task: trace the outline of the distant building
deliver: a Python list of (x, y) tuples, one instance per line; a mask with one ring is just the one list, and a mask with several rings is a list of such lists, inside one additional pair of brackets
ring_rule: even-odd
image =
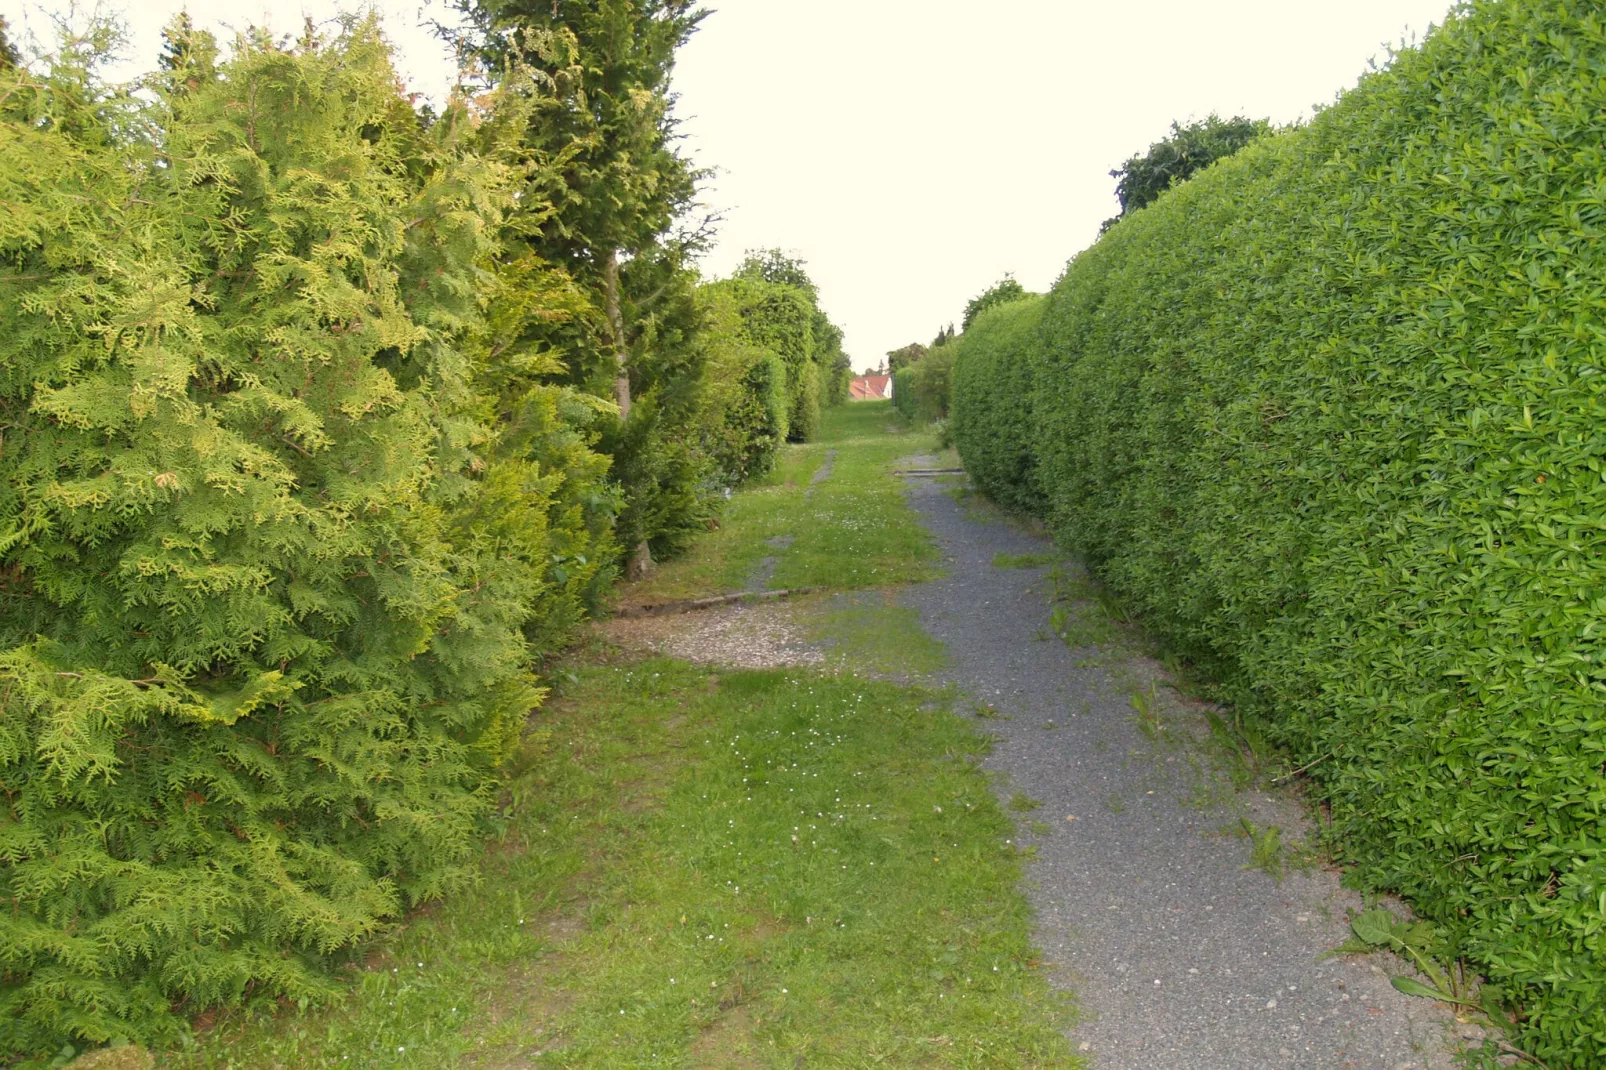
[(852, 379), (850, 386), (850, 399), (857, 400), (890, 399), (892, 395), (892, 377), (888, 375), (864, 375)]

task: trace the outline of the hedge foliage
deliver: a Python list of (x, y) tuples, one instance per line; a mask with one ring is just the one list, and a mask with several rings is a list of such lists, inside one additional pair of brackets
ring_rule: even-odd
[[(9, 807), (0, 827), (0, 962), (5, 1051), (39, 1050), (67, 1033), (90, 1039), (172, 1033), (174, 1000), (235, 1001), (249, 989), (293, 999), (324, 996), (323, 959), (370, 934), (403, 906), (446, 893), (466, 879), (491, 776), (539, 695), (521, 628), (585, 583), (599, 556), (577, 512), (561, 508), (562, 484), (593, 466), (583, 447), (569, 470), (532, 463), (492, 433), (475, 363), (487, 327), (474, 301), (509, 188), (501, 168), (463, 148), (461, 113), (425, 132), (402, 99), (375, 25), (361, 23), (331, 47), (291, 54), (247, 43), (221, 71), (201, 70), (154, 106), (95, 93), (85, 52), (68, 50), (44, 78), (19, 72), (3, 80), (0, 176), (9, 210), (0, 221), (0, 414), (7, 440), (1, 496), (0, 759)], [(160, 141), (119, 139), (119, 124), (140, 121), (161, 131)], [(564, 400), (549, 392), (524, 403), (550, 412)], [(578, 562), (562, 579), (548, 564), (563, 556)]]
[(707, 337), (711, 350), (707, 364), (706, 421), (704, 433), (709, 442), (709, 453), (717, 460), (717, 473), (725, 486), (734, 486), (770, 470), (788, 436), (790, 409), (786, 363), (776, 351), (756, 341), (748, 331), (741, 304), (741, 287), (717, 282), (700, 288), (699, 295), (709, 322)]
[[(1367, 885), (1400, 892), (1520, 1009), (1522, 1042), (1551, 1065), (1606, 1067), (1606, 444), (1606, 28), (1598, 5), (1575, 0), (1473, 3), (1300, 129), (1264, 137), (1124, 219), (1071, 263), (1043, 307), (1039, 339), (1018, 344), (998, 319), (962, 348), (959, 445), (991, 487), (1030, 504), (1041, 489), (1051, 526), (1171, 642), (1225, 682), (1226, 695), (1309, 765), (1313, 793), (1330, 807), (1332, 841)], [(1009, 450), (1019, 396), (995, 377), (1024, 350), (1031, 367), (1032, 464)]]
[(961, 342), (957, 338), (929, 348), (917, 361), (898, 369), (893, 375), (893, 397), (895, 408), (910, 421), (929, 422), (947, 419), (949, 415), (952, 377)]
[(913, 421), (919, 419), (919, 403), (913, 387), (913, 365), (898, 368), (892, 375), (892, 398), (895, 409), (907, 419)]
[(1036, 472), (1035, 372), (1040, 359), (1040, 327), (1046, 300), (1040, 295), (1030, 295), (983, 311), (962, 335), (964, 349), (952, 372), (951, 434), (973, 480), (987, 495), (1013, 509), (1034, 514), (1044, 512), (1044, 497)]
[[(704, 289), (719, 295), (714, 299), (730, 303), (740, 315), (743, 333), (750, 344), (777, 355), (785, 371), (784, 390), (785, 412), (777, 423), (783, 440), (800, 442), (812, 440), (818, 433), (823, 407), (845, 401), (850, 364), (841, 349), (842, 333), (819, 308), (818, 291), (801, 262), (776, 250), (750, 252), (730, 278), (705, 285)], [(766, 470), (773, 461), (773, 453), (757, 461), (754, 471)]]
[[(614, 401), (617, 339), (588, 279), (539, 236), (566, 175), (531, 132), (565, 107), (562, 80), (513, 65), (496, 86), (432, 115), (412, 108), (373, 18), (283, 44), (261, 30), (242, 34), (227, 57), (183, 17), (170, 26), (163, 70), (126, 89), (95, 76), (118, 35), (104, 23), (33, 63), (0, 65), (0, 568), (0, 1040), (0, 1062), (119, 1037), (165, 1044), (184, 1030), (183, 1015), (224, 1003), (325, 1000), (339, 991), (331, 970), (404, 910), (473, 880), (480, 835), (505, 760), (544, 692), (534, 668), (564, 645), (616, 576), (620, 538), (671, 549), (700, 527), (723, 490), (772, 464), (794, 402), (782, 353), (762, 343), (736, 302), (704, 286), (663, 236), (638, 245), (619, 285), (633, 407), (625, 421)], [(546, 63), (576, 58), (572, 32), (537, 39)], [(807, 331), (830, 325), (812, 299), (802, 305)]]

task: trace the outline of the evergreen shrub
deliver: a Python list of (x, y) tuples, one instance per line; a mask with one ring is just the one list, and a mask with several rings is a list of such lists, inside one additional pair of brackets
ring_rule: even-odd
[(961, 346), (960, 340), (956, 338), (930, 348), (925, 357), (911, 367), (910, 381), (918, 418), (927, 421), (945, 420), (948, 416), (950, 409), (952, 374)]
[(892, 398), (895, 409), (908, 420), (913, 421), (919, 418), (919, 404), (913, 386), (913, 366), (906, 366), (895, 371), (892, 376)]
[(895, 408), (910, 421), (923, 423), (946, 420), (949, 414), (952, 373), (960, 347), (959, 339), (954, 339), (932, 347), (917, 360), (897, 369), (893, 374), (893, 398)]
[(952, 371), (951, 435), (976, 486), (997, 502), (1022, 512), (1041, 513), (1044, 507), (1043, 491), (1037, 481), (1033, 374), (1040, 355), (1038, 350), (1039, 330), (1046, 298), (1035, 295), (987, 309), (963, 332), (963, 347)]
[(740, 311), (747, 337), (755, 344), (778, 355), (786, 369), (787, 439), (796, 442), (808, 441), (817, 434), (821, 418), (822, 380), (816, 358), (816, 303), (811, 287), (787, 281), (776, 281), (761, 275), (750, 266), (750, 271), (708, 285), (731, 295)]
[(732, 292), (726, 284), (712, 284), (698, 289), (707, 324), (702, 336), (709, 352), (705, 365), (704, 404), (701, 431), (723, 487), (734, 487), (771, 469), (788, 434), (789, 410), (785, 364), (777, 353), (750, 340)]
[(810, 361), (800, 366), (789, 369), (789, 381), (792, 391), (792, 407), (788, 422), (790, 441), (807, 442), (817, 437), (821, 425), (823, 394), (820, 366)]
[[(1522, 1043), (1552, 1066), (1606, 1067), (1606, 430), (1606, 26), (1598, 4), (1577, 0), (1473, 2), (1302, 128), (1261, 138), (1128, 216), (1070, 264), (1045, 305), (1033, 403), (1037, 470), (1052, 528), (1174, 645), (1223, 681), (1226, 694), (1309, 767), (1312, 794), (1330, 809), (1332, 843), (1366, 886), (1400, 892), (1518, 1008)], [(1003, 428), (1007, 393), (962, 390), (960, 425)], [(982, 471), (997, 463), (969, 433), (960, 444)]]
[(327, 969), (406, 906), (445, 894), (472, 876), (479, 820), (493, 800), (494, 773), (542, 692), (529, 670), (532, 635), (549, 644), (584, 609), (607, 551), (606, 461), (592, 453), (587, 400), (535, 383), (536, 356), (497, 343), (520, 326), (485, 316), (481, 295), (511, 281), (492, 267), (498, 229), (512, 201), (509, 169), (478, 153), (469, 113), (457, 106), (426, 129), (402, 95), (375, 22), (286, 51), (252, 36), (221, 66), (207, 39), (190, 39), (149, 98), (100, 89), (93, 42), (71, 42), (47, 69), (0, 72), (0, 560), (0, 899), (0, 1060), (60, 1049), (63, 1041), (172, 1040), (181, 1026), (174, 1009), (250, 1000), (320, 1000), (337, 991)]

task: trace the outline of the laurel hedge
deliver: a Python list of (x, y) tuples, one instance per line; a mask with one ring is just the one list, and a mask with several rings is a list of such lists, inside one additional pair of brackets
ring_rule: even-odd
[[(1050, 525), (1168, 641), (1215, 676), (1239, 710), (1288, 747), (1330, 813), (1330, 841), (1364, 884), (1401, 893), (1518, 1009), (1521, 1041), (1552, 1066), (1606, 1067), (1606, 242), (1606, 27), (1597, 4), (1576, 0), (1488, 0), (1471, 4), (1303, 127), (1263, 138), (1127, 217), (1071, 262), (1046, 302), (1031, 362), (1032, 458)], [(1014, 390), (976, 388), (1009, 349), (995, 320), (996, 351), (967, 339), (961, 360), (960, 449), (986, 481), (1033, 499), (985, 438), (1014, 427)]]

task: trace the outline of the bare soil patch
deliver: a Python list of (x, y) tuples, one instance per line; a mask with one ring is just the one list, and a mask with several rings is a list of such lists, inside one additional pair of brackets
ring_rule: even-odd
[(738, 603), (692, 613), (665, 617), (617, 618), (595, 624), (597, 634), (628, 652), (669, 656), (701, 664), (731, 668), (760, 669), (819, 665), (826, 659), (823, 650), (809, 642), (790, 605), (778, 603), (748, 605)]

